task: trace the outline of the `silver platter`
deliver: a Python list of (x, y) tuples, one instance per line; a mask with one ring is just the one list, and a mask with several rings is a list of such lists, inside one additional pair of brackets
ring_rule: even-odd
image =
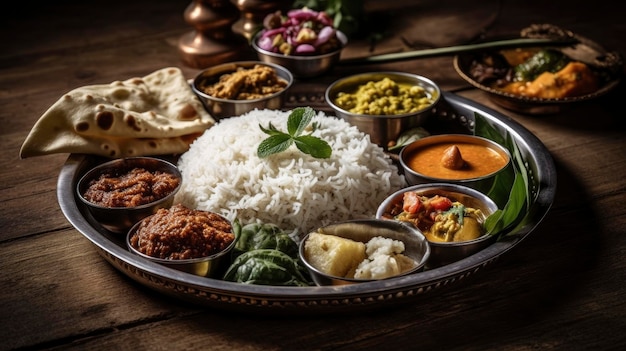
[(196, 276), (152, 263), (128, 252), (122, 238), (108, 232), (95, 221), (77, 200), (75, 190), (76, 184), (81, 175), (104, 159), (88, 155), (70, 154), (60, 173), (57, 186), (57, 196), (62, 211), (70, 223), (82, 234), (94, 244), (100, 254), (117, 269), (139, 283), (164, 294), (200, 305), (222, 309), (273, 314), (322, 314), (373, 309), (394, 304), (417, 302), (440, 288), (454, 285), (493, 265), (496, 260), (526, 238), (544, 218), (552, 204), (555, 195), (557, 178), (555, 166), (550, 154), (541, 141), (517, 122), (495, 111), (452, 93), (444, 92), (442, 101), (436, 112), (436, 123), (445, 127), (472, 129), (474, 113), (481, 114), (499, 131), (508, 133), (515, 138), (532, 174), (532, 193), (534, 198), (523, 224), (504, 236), (498, 241), (476, 254), (454, 263), (411, 275), (354, 285), (314, 287), (289, 287), (250, 285), (230, 282)]

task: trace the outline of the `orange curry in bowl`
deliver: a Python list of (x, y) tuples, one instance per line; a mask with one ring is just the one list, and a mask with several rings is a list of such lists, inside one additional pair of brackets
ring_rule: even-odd
[(453, 180), (474, 179), (488, 176), (498, 172), (508, 165), (510, 159), (507, 151), (498, 145), (485, 139), (468, 135), (443, 135), (427, 137), (419, 140), (408, 146), (402, 153), (401, 159), (409, 169), (426, 177), (437, 179)]
[(407, 156), (407, 165), (412, 169), (417, 172), (431, 177), (445, 179), (464, 179), (475, 178), (491, 174), (497, 171), (506, 165), (507, 161), (504, 157), (494, 150), (487, 146), (463, 142), (451, 143), (446, 142), (426, 146), (417, 150), (413, 153)]

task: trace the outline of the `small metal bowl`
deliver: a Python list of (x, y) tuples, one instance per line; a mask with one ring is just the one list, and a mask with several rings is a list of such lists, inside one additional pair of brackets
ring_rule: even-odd
[[(498, 210), (498, 205), (486, 195), (471, 188), (456, 184), (442, 183), (431, 183), (411, 186), (400, 190), (387, 197), (381, 204), (378, 209), (376, 215), (376, 219), (387, 220), (394, 222), (400, 222), (389, 218), (386, 215), (392, 207), (403, 202), (403, 197), (406, 192), (415, 192), (419, 195), (431, 197), (435, 195), (445, 196), (454, 201), (458, 201), (468, 207), (480, 209), (484, 216), (486, 218)], [(438, 242), (427, 240), (431, 249), (431, 253), (427, 268), (433, 268), (452, 263), (474, 254), (490, 245), (496, 240), (497, 236), (487, 233), (476, 239), (472, 240), (456, 242)]]
[(158, 258), (147, 255), (141, 252), (131, 244), (130, 240), (132, 236), (137, 230), (143, 221), (147, 221), (152, 216), (149, 216), (134, 225), (128, 232), (126, 236), (126, 245), (129, 251), (152, 262), (156, 263), (184, 272), (203, 277), (217, 277), (224, 268), (223, 264), (227, 262), (223, 260), (229, 257), (228, 253), (235, 247), (237, 241), (236, 239), (225, 249), (215, 254), (209, 256), (190, 259), (178, 259), (180, 260)]
[[(419, 75), (401, 72), (387, 72), (383, 71), (358, 74), (342, 78), (332, 83), (327, 89), (325, 93), (326, 102), (335, 112), (337, 116), (356, 126), (360, 131), (370, 135), (371, 141), (386, 149), (390, 142), (395, 142), (403, 131), (423, 125), (434, 112), (434, 108), (439, 102), (441, 95), (440, 87), (431, 80)], [(339, 93), (354, 92), (362, 85), (372, 81), (379, 81), (385, 78), (389, 78), (399, 84), (404, 84), (420, 86), (424, 88), (431, 101), (430, 105), (416, 112), (394, 115), (373, 115), (352, 113), (338, 106), (336, 102)]]
[[(379, 236), (401, 241), (405, 244), (405, 251), (403, 254), (414, 260), (416, 264), (412, 269), (402, 273), (401, 276), (414, 273), (422, 270), (429, 258), (431, 253), (429, 245), (424, 235), (415, 227), (401, 222), (375, 219), (359, 219), (329, 225), (318, 229), (318, 233), (338, 236), (360, 242), (366, 243), (373, 238)], [(306, 267), (309, 271), (314, 282), (319, 286), (332, 285), (346, 285), (371, 281), (374, 279), (357, 279), (333, 276), (321, 271), (310, 263), (307, 259), (305, 252), (305, 245), (310, 233), (303, 238), (299, 245), (299, 256)], [(392, 277), (384, 279), (391, 279)]]
[[(171, 206), (175, 195), (181, 187), (182, 181), (182, 176), (178, 168), (173, 164), (162, 159), (151, 157), (130, 157), (108, 161), (93, 168), (83, 175), (77, 184), (76, 189), (77, 196), (86, 207), (96, 221), (104, 228), (114, 233), (125, 233), (136, 223), (146, 217), (154, 213), (161, 208), (167, 208)], [(89, 186), (89, 182), (100, 177), (105, 172), (112, 170), (119, 172), (127, 172), (136, 167), (140, 167), (152, 172), (157, 171), (166, 172), (175, 176), (179, 179), (179, 185), (170, 193), (166, 196), (150, 203), (134, 207), (107, 207), (98, 205), (84, 198), (83, 194)]]
[(255, 36), (251, 42), (252, 47), (257, 53), (259, 60), (268, 63), (279, 65), (285, 67), (297, 78), (310, 78), (319, 76), (331, 70), (340, 59), (341, 52), (348, 42), (346, 35), (340, 31), (336, 31), (337, 37), (342, 43), (341, 48), (329, 53), (318, 55), (286, 55), (265, 50), (259, 47), (257, 42), (262, 33), (260, 32)]
[[(494, 182), (497, 175), (507, 170), (511, 163), (511, 157), (510, 153), (506, 148), (495, 142), (485, 138), (471, 135), (459, 134), (443, 134), (439, 135), (433, 135), (421, 138), (405, 146), (400, 152), (399, 157), (399, 161), (406, 179), (409, 185), (414, 185), (428, 183), (452, 183), (467, 186), (483, 192), (488, 192)], [(492, 150), (491, 158), (496, 154), (505, 161), (503, 165), (495, 171), (479, 176), (466, 177), (461, 174), (464, 172), (454, 172), (454, 176), (460, 174), (459, 177), (452, 178), (452, 174), (448, 177), (438, 177), (431, 174), (421, 173), (411, 168), (409, 164), (410, 158), (418, 152), (426, 148), (440, 144), (445, 146), (455, 144), (461, 145), (466, 144), (472, 144)], [(479, 164), (479, 161), (474, 160), (473, 164)], [(432, 167), (435, 163), (430, 162), (428, 165)]]
[[(276, 64), (257, 61), (241, 61), (222, 64), (208, 68), (200, 72), (194, 79), (192, 83), (192, 89), (202, 102), (205, 108), (213, 117), (217, 119), (241, 115), (255, 109), (272, 109), (277, 110), (283, 107), (285, 92), (292, 86), (294, 79), (292, 73), (287, 69)], [(257, 99), (245, 100), (225, 99), (212, 96), (203, 91), (202, 87), (205, 83), (210, 84), (217, 82), (222, 75), (234, 72), (239, 68), (250, 69), (256, 65), (261, 65), (271, 67), (279, 78), (284, 80), (287, 84), (281, 91)]]

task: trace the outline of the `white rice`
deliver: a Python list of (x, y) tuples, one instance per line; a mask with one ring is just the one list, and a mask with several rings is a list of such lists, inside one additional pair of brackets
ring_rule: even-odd
[(326, 116), (320, 111), (313, 120), (322, 126), (312, 134), (326, 140), (332, 148), (332, 156), (327, 159), (317, 159), (301, 152), (293, 145), (286, 151), (261, 159), (257, 155), (257, 146), (268, 136), (260, 130), (259, 124), (266, 128), (270, 121), (277, 129), (286, 132), (286, 124), (290, 111), (255, 110), (241, 116), (223, 119), (209, 129), (191, 145), (189, 150), (180, 157), (178, 165), (183, 176), (182, 186), (175, 200), (191, 208), (217, 212), (232, 221), (236, 218), (243, 224), (256, 222), (277, 224), (282, 230), (298, 233), (307, 233), (321, 226), (345, 220), (374, 217), (378, 206), (387, 196), (406, 185), (406, 181), (397, 168), (379, 146), (371, 142), (369, 136), (339, 118)]

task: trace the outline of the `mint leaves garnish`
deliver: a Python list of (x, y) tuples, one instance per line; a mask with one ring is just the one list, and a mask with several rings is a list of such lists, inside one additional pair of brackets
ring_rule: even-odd
[(320, 126), (316, 123), (312, 123), (310, 134), (303, 134), (316, 114), (312, 108), (308, 107), (300, 107), (292, 110), (288, 118), (287, 125), (288, 134), (280, 131), (270, 122), (267, 128), (259, 125), (260, 129), (270, 136), (259, 144), (257, 151), (257, 155), (262, 158), (285, 151), (293, 144), (302, 152), (310, 155), (316, 158), (329, 158), (332, 152), (330, 145), (324, 140), (311, 135)]

